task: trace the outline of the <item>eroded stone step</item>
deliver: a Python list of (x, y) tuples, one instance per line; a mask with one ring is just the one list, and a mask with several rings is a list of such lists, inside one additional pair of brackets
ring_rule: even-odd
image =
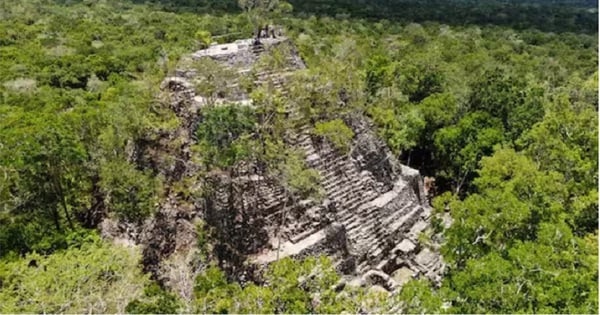
[(362, 222), (360, 220), (356, 219), (350, 221), (344, 222), (343, 223), (347, 231), (352, 231), (356, 228), (359, 227)]
[(321, 242), (326, 238), (326, 234), (324, 229), (322, 229), (305, 238), (295, 244), (289, 241), (282, 243), (279, 249), (275, 248), (275, 249), (266, 253), (257, 255), (251, 259), (254, 263), (264, 264), (272, 262), (278, 259), (284, 258), (284, 257), (297, 255), (308, 249)]
[(365, 260), (360, 262), (356, 269), (358, 273), (363, 273), (367, 271), (370, 267), (369, 263)]
[(405, 215), (399, 220), (391, 224), (390, 229), (393, 231), (403, 230), (409, 225), (410, 225), (419, 219), (420, 215), (423, 210), (421, 206), (417, 206), (419, 207), (414, 207), (412, 211)]
[(397, 220), (412, 210), (410, 209), (414, 206), (410, 203), (406, 203), (403, 207), (397, 210), (393, 210), (391, 213), (385, 210), (382, 214), (382, 224), (386, 225), (390, 225)]
[(318, 231), (318, 228), (316, 228), (310, 227), (310, 228), (301, 233), (290, 238), (290, 241), (294, 244), (295, 244), (303, 240), (309, 236), (313, 234)]

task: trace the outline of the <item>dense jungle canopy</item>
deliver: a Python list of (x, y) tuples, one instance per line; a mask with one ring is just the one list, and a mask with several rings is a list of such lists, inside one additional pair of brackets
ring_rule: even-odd
[[(216, 313), (348, 313), (401, 311), (411, 313), (598, 313), (598, 1), (426, 0), (292, 0), (272, 7), (264, 0), (247, 11), (250, 1), (220, 0), (0, 0), (0, 313), (116, 313), (166, 313), (189, 312)], [(99, 224), (107, 217), (135, 226), (154, 216), (170, 191), (188, 195), (191, 183), (167, 179), (153, 167), (136, 162), (134, 148), (139, 141), (151, 141), (180, 125), (180, 120), (158, 97), (162, 79), (174, 72), (181, 57), (216, 42), (221, 43), (252, 37), (257, 22), (281, 25), (308, 67), (305, 73), (292, 81), (297, 102), (311, 114), (315, 134), (327, 138), (343, 152), (354, 133), (340, 118), (346, 113), (360, 113), (373, 121), (377, 133), (402, 162), (437, 180), (437, 195), (432, 202), (436, 212), (449, 211), (455, 223), (446, 230), (441, 223), (435, 227), (445, 235), (441, 251), (448, 266), (441, 288), (432, 286), (426, 279), (415, 279), (390, 298), (362, 288), (333, 289), (339, 278), (329, 258), (313, 257), (298, 261), (287, 258), (268, 266), (262, 283), (236, 283), (213, 260), (214, 232), (198, 223), (198, 262), (207, 266), (195, 277), (194, 290), (186, 297), (146, 273), (138, 246), (122, 246), (102, 239)], [(263, 124), (263, 112), (231, 105), (207, 109), (196, 132), (194, 157), (206, 172), (228, 169), (248, 157), (258, 158), (294, 193), (315, 194), (314, 172), (304, 167), (301, 157), (280, 148), (289, 121), (277, 120)], [(278, 93), (259, 88), (251, 93), (257, 103), (274, 105)], [(197, 90), (217, 94), (226, 82), (211, 75)], [(345, 108), (332, 108), (342, 87), (345, 92)]]

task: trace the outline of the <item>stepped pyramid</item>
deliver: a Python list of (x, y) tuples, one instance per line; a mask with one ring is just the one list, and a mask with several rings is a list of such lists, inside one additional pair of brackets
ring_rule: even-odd
[[(424, 276), (439, 284), (444, 267), (441, 257), (435, 250), (420, 243), (419, 234), (430, 227), (431, 209), (424, 196), (422, 179), (418, 171), (400, 164), (385, 145), (374, 133), (371, 125), (365, 117), (353, 117), (346, 122), (355, 132), (351, 154), (340, 154), (326, 141), (320, 141), (312, 136), (310, 126), (301, 126), (287, 140), (294, 146), (305, 153), (307, 165), (319, 172), (325, 195), (324, 201), (304, 200), (291, 202), (275, 181), (257, 172), (247, 171), (234, 174), (216, 174), (208, 179), (213, 188), (206, 198), (201, 216), (216, 230), (224, 244), (220, 249), (223, 263), (238, 264), (242, 261), (256, 265), (266, 264), (287, 256), (298, 257), (320, 254), (331, 255), (339, 271), (367, 282), (385, 282), (388, 289), (394, 289), (411, 277)], [(294, 47), (286, 37), (263, 38), (260, 45), (256, 45), (253, 39), (240, 40), (233, 43), (218, 45), (194, 53), (188, 58), (195, 60), (210, 58), (242, 74), (250, 73), (260, 57), (279, 45)], [(174, 76), (165, 79), (162, 87), (172, 95), (172, 99), (185, 103), (194, 111), (206, 105), (204, 100), (195, 93), (192, 83), (197, 72), (182, 68)], [(286, 94), (286, 76), (306, 66), (293, 48), (282, 71), (260, 71), (254, 75), (256, 85), (268, 84)], [(242, 91), (236, 91), (233, 96), (225, 97), (215, 104), (237, 102), (242, 106), (251, 106), (251, 99)], [(297, 114), (290, 108), (290, 116)]]

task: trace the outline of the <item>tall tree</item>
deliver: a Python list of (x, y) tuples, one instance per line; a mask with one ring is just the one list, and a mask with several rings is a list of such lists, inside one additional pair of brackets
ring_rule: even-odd
[(251, 24), (253, 25), (255, 32), (255, 39), (258, 43), (260, 40), (260, 34), (263, 27), (268, 24), (271, 17), (275, 14), (289, 12), (292, 10), (292, 6), (288, 2), (277, 0), (238, 0), (238, 4), (244, 11)]
[(506, 313), (569, 313), (573, 312), (596, 313), (598, 308), (597, 291), (597, 237), (594, 233), (582, 238), (575, 236), (568, 224), (569, 215), (565, 206), (569, 195), (560, 173), (540, 170), (533, 161), (526, 156), (511, 149), (501, 149), (492, 156), (483, 159), (479, 173), (480, 177), (474, 181), (477, 193), (470, 195), (463, 201), (456, 200), (449, 203), (455, 223), (446, 233), (447, 241), (443, 248), (444, 256), (450, 266), (450, 271), (444, 281), (444, 288), (447, 299), (452, 302), (451, 313), (476, 313), (483, 312)]
[(442, 163), (439, 175), (452, 181), (454, 190), (456, 194), (463, 192), (463, 187), (467, 184), (475, 177), (475, 173), (479, 160), (483, 157), (491, 154), (495, 145), (501, 143), (504, 139), (504, 132), (500, 121), (485, 112), (477, 111), (464, 116), (456, 125), (448, 126), (437, 131), (434, 136), (437, 157)]
[(79, 248), (75, 247), (46, 256), (34, 253), (13, 261), (0, 263), (0, 279), (2, 279), (0, 294), (0, 312), (7, 313), (123, 313), (128, 302), (142, 294), (143, 287), (149, 282), (148, 277), (142, 274), (139, 264), (140, 254), (134, 249), (111, 245), (100, 241), (98, 236), (94, 236)]

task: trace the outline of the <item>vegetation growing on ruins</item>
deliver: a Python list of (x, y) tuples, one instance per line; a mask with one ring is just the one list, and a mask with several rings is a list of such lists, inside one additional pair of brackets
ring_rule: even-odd
[(251, 142), (247, 139), (251, 137), (255, 127), (255, 120), (254, 111), (250, 107), (231, 105), (210, 108), (212, 109), (203, 111), (204, 115), (203, 123), (198, 126), (197, 133), (200, 149), (204, 158), (204, 163), (208, 168), (232, 166), (236, 161), (242, 160), (250, 155), (251, 149)]
[(266, 286), (251, 284), (242, 287), (236, 283), (229, 283), (222, 271), (215, 267), (208, 268), (204, 274), (198, 276), (195, 289), (196, 295), (196, 312), (201, 313), (338, 313), (344, 310), (357, 312), (361, 306), (362, 300), (383, 298), (376, 293), (372, 293), (357, 300), (358, 295), (365, 295), (359, 290), (346, 290), (340, 295), (334, 288), (340, 278), (331, 264), (330, 260), (325, 257), (319, 257), (296, 261), (286, 257), (270, 265), (265, 275)]
[[(0, 4), (0, 312), (94, 312), (171, 313), (177, 312), (294, 313), (384, 312), (389, 311), (471, 313), (598, 313), (598, 63), (597, 10), (587, 1), (458, 1), (329, 1), (289, 0), (295, 10), (282, 1), (240, 1), (243, 11), (236, 1), (189, 0), (119, 1), (3, 0)], [(399, 293), (390, 298), (363, 288), (334, 288), (339, 278), (328, 258), (281, 259), (266, 270), (261, 283), (236, 283), (213, 260), (210, 228), (200, 224), (202, 262), (208, 265), (195, 278), (194, 292), (185, 297), (145, 273), (138, 249), (105, 242), (95, 232), (106, 217), (133, 228), (154, 215), (172, 189), (186, 195), (199, 185), (171, 180), (139, 154), (139, 147), (161, 141), (161, 136), (177, 129), (183, 121), (159, 96), (161, 79), (173, 72), (180, 57), (215, 42), (223, 43), (249, 37), (268, 20), (283, 26), (309, 68), (292, 75), (286, 93), (268, 85), (253, 87), (243, 80), (238, 84), (251, 95), (255, 106), (216, 105), (216, 99), (231, 92), (231, 75), (214, 63), (190, 66), (205, 70), (196, 90), (209, 105), (202, 109), (191, 156), (202, 164), (201, 175), (217, 170), (229, 171), (251, 159), (280, 181), (290, 196), (319, 196), (318, 173), (305, 165), (303, 156), (289, 147), (289, 130), (310, 123), (313, 134), (350, 153), (354, 134), (348, 123), (355, 113), (371, 118), (379, 135), (402, 162), (436, 179), (439, 196), (432, 201), (437, 213), (449, 211), (455, 223), (445, 231), (442, 252), (449, 268), (439, 289), (422, 279), (406, 283)], [(282, 50), (262, 61), (265, 68), (276, 69), (288, 51)], [(298, 117), (285, 116), (286, 105), (298, 108)], [(178, 138), (173, 143), (163, 160), (178, 149)]]
[(343, 152), (348, 151), (351, 141), (354, 136), (354, 132), (340, 119), (330, 120), (332, 121), (322, 122), (316, 122), (315, 127), (314, 133), (319, 136), (323, 137), (330, 141), (335, 147)]

